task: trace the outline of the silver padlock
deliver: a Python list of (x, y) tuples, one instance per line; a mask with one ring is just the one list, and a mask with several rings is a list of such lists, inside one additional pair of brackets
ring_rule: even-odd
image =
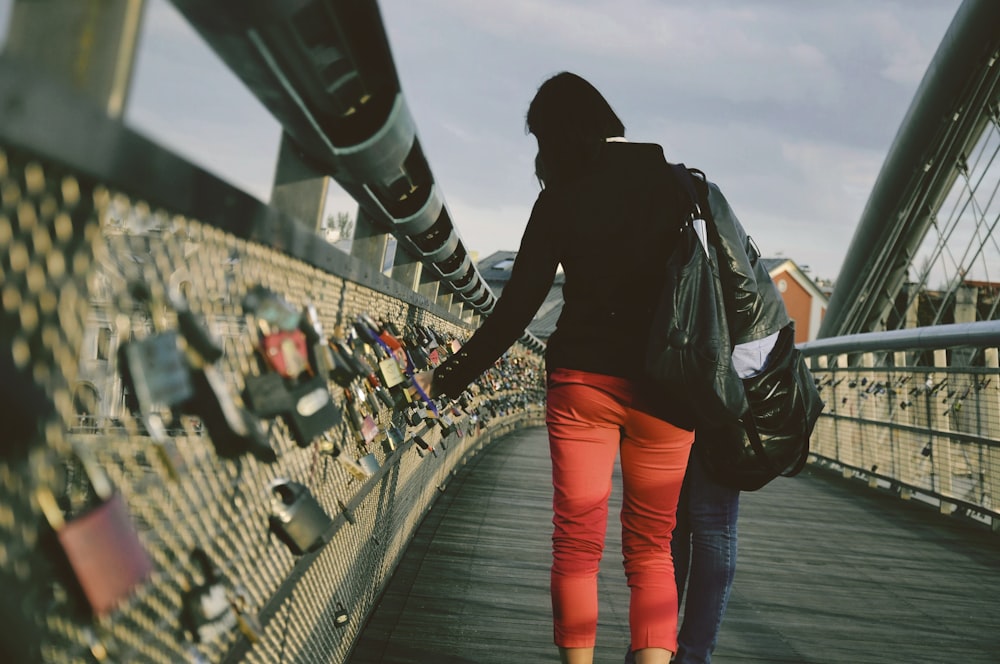
[(162, 440), (167, 437), (160, 409), (176, 407), (190, 399), (194, 394), (194, 387), (191, 381), (189, 367), (180, 346), (177, 331), (167, 330), (142, 339), (130, 341), (119, 348), (120, 371), (128, 393), (129, 407), (138, 411), (149, 434), (156, 440)]
[(326, 543), (324, 536), (332, 524), (332, 520), (304, 485), (287, 479), (277, 479), (269, 485), (272, 495), (272, 513), (269, 520), (271, 528), (275, 533), (295, 554), (299, 555), (317, 550)]

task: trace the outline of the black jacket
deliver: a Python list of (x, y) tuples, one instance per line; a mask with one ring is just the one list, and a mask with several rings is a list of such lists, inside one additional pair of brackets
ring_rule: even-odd
[(718, 256), (726, 300), (726, 311), (731, 334), (731, 341), (734, 345), (764, 338), (776, 332), (788, 324), (789, 320), (783, 301), (762, 261), (756, 246), (747, 235), (735, 214), (717, 186), (710, 182), (708, 186), (708, 201), (718, 234)]
[[(536, 200), (508, 282), (493, 311), (462, 349), (435, 371), (435, 390), (454, 397), (518, 340), (547, 295), (560, 263), (565, 273), (564, 306), (546, 351), (546, 369), (567, 368), (645, 381), (645, 351), (654, 310), (665, 275), (665, 259), (675, 247), (673, 240), (682, 221), (685, 197), (670, 168), (659, 145), (616, 142), (606, 144), (590, 169), (572, 182), (545, 188)], [(734, 336), (734, 343), (764, 337), (784, 325), (775, 305), (782, 302), (759, 261), (754, 264), (736, 249), (748, 246), (746, 235), (718, 188), (711, 184), (709, 194), (723, 246), (720, 255), (726, 255), (736, 279), (739, 333)], [(665, 416), (676, 424), (685, 425), (681, 418)]]
[(663, 279), (663, 259), (673, 248), (671, 231), (679, 226), (681, 218), (681, 193), (658, 144), (606, 143), (591, 169), (571, 182), (545, 188), (537, 198), (523, 236), (509, 280), (492, 313), (462, 349), (435, 371), (435, 390), (454, 396), (502, 354), (523, 332), (546, 297), (560, 263), (564, 272), (563, 309), (546, 351), (547, 369), (567, 368), (630, 378), (642, 377), (645, 344), (658, 291)]

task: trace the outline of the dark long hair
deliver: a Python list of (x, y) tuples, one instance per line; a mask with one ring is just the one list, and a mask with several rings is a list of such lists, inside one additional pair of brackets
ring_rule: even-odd
[(599, 152), (607, 137), (624, 136), (624, 126), (608, 102), (594, 86), (578, 75), (568, 72), (562, 72), (545, 81), (540, 87), (529, 106), (526, 119), (527, 129), (538, 141), (539, 151), (535, 161), (536, 175), (544, 185), (570, 179), (582, 172)]

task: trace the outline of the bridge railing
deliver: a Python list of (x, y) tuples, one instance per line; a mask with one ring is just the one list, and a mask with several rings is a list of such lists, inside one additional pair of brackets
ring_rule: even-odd
[(1000, 531), (1000, 369), (998, 363), (1000, 323), (993, 321), (861, 334), (816, 340), (799, 346), (810, 361), (826, 407), (816, 427), (811, 446), (814, 461), (898, 493), (903, 499), (919, 498), (939, 506), (942, 513), (959, 512), (990, 524)]

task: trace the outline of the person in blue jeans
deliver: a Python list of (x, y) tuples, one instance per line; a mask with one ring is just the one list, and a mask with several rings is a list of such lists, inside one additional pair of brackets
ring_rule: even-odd
[[(740, 490), (718, 484), (709, 477), (700, 461), (698, 437), (690, 455), (679, 499), (675, 528), (672, 534), (671, 547), (679, 607), (683, 606), (683, 617), (679, 628), (677, 649), (671, 664), (709, 664), (727, 606), (736, 569), (738, 545), (737, 526)], [(741, 343), (734, 349), (733, 364), (740, 377), (753, 376), (765, 367), (777, 338), (777, 332), (760, 339)], [(625, 658), (626, 664), (633, 664), (631, 652)]]
[(679, 603), (683, 607), (683, 618), (678, 637), (678, 649), (673, 660), (674, 664), (708, 664), (717, 642), (719, 630), (726, 610), (735, 573), (738, 547), (737, 524), (740, 491), (714, 483), (704, 472), (697, 453), (692, 452), (679, 501), (677, 521), (672, 540), (672, 550)]

